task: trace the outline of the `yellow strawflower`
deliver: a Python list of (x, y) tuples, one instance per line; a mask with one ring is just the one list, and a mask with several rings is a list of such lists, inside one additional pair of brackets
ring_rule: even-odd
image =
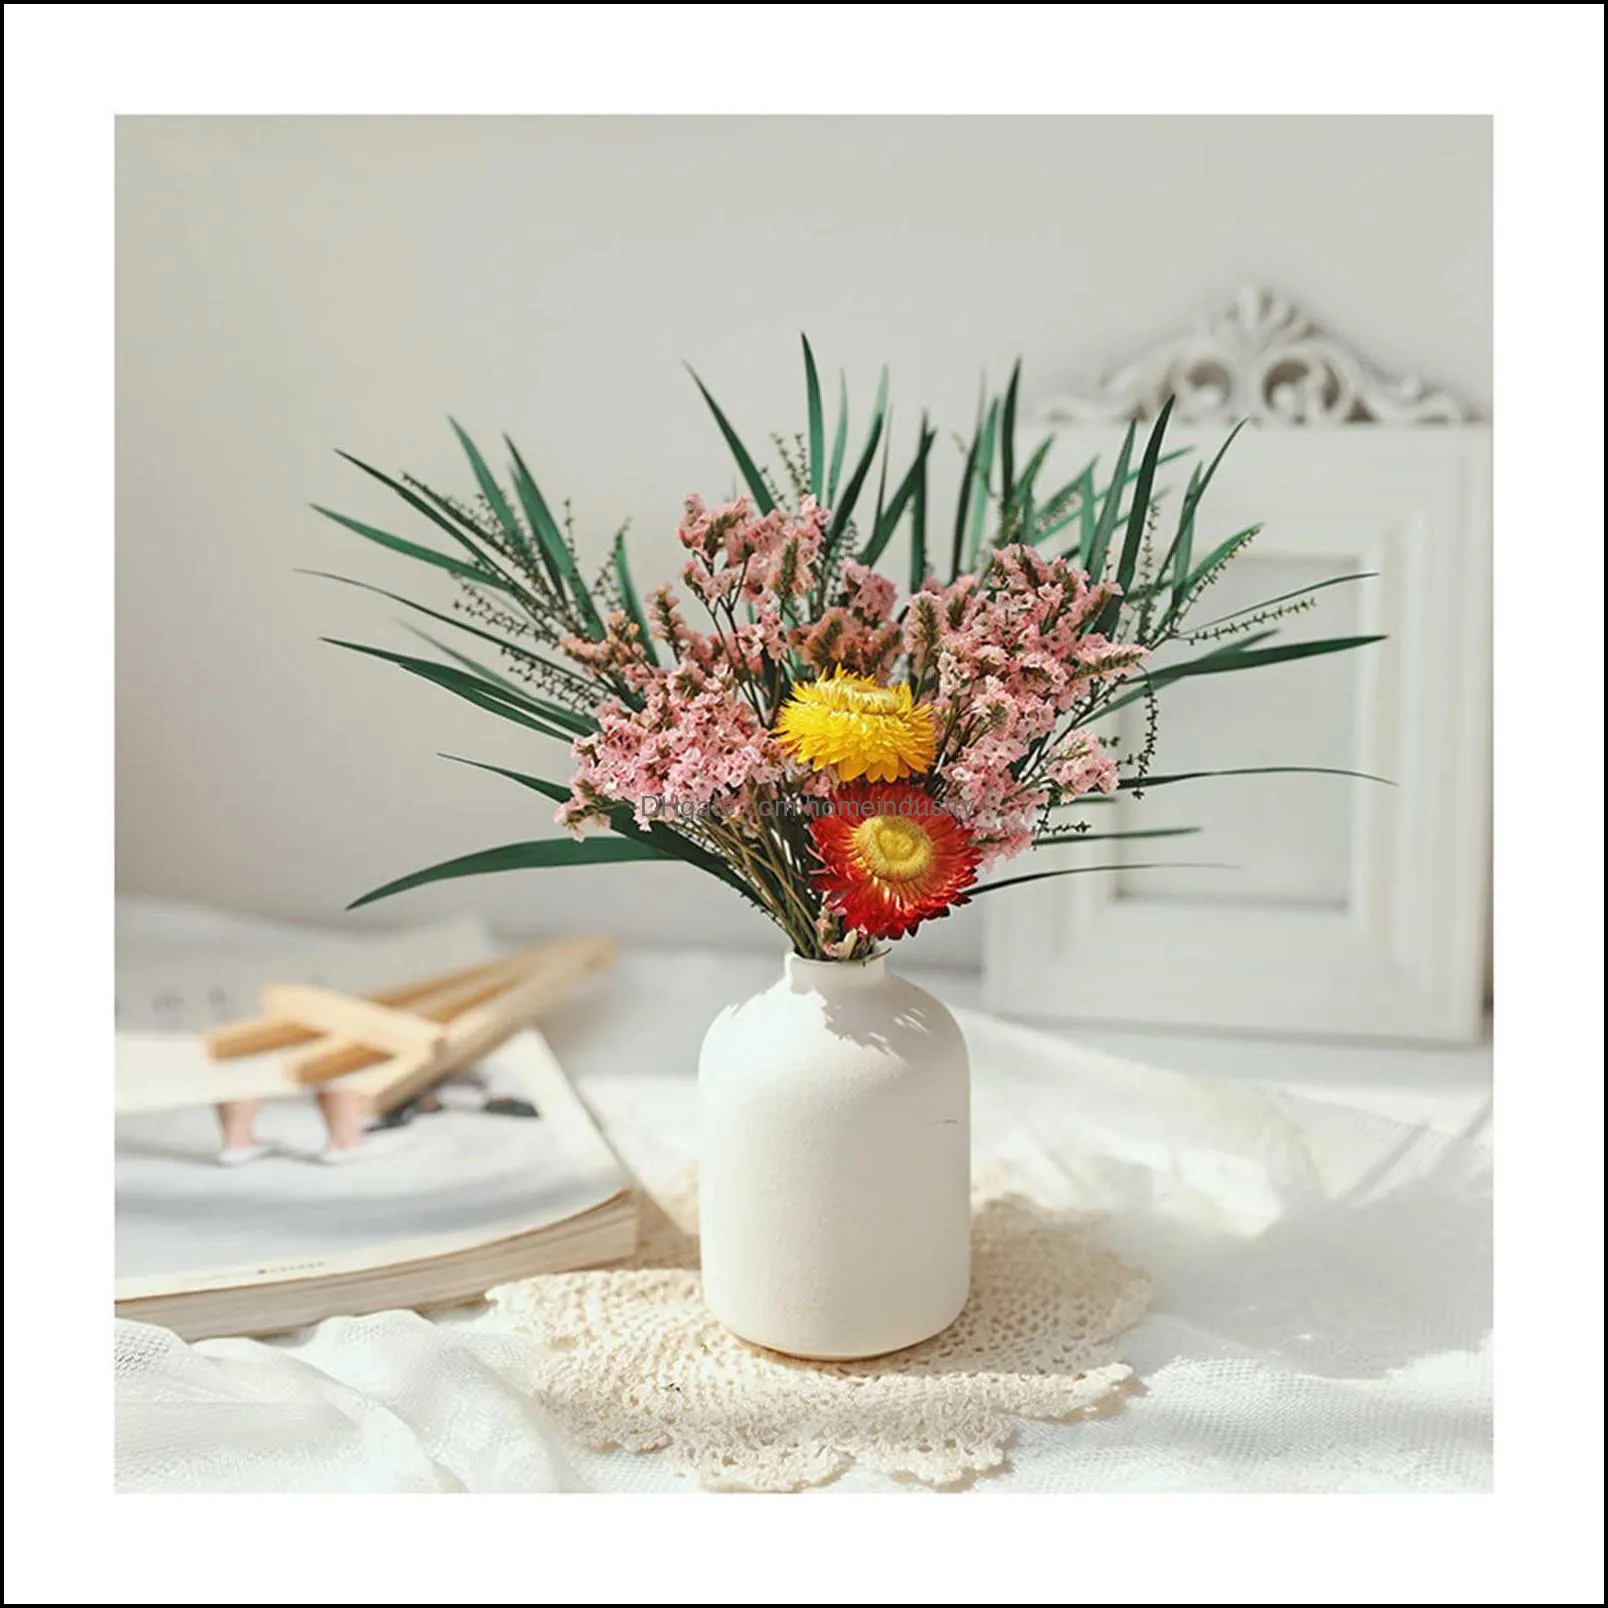
[(792, 756), (818, 770), (830, 766), (841, 780), (889, 781), (928, 770), (935, 756), (936, 736), (929, 708), (915, 705), (908, 684), (885, 688), (869, 678), (844, 672), (840, 667), (832, 677), (797, 686), (778, 717), (774, 733)]

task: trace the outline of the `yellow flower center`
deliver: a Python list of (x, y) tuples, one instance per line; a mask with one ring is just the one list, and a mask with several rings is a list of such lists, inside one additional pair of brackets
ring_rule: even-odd
[(854, 845), (863, 864), (876, 876), (888, 882), (902, 883), (919, 879), (930, 870), (934, 857), (934, 845), (928, 833), (914, 822), (900, 817), (879, 816), (860, 823), (853, 832)]
[(883, 687), (864, 679), (840, 675), (834, 679), (817, 682), (815, 688), (820, 706), (838, 712), (869, 715), (892, 715), (908, 711), (912, 705), (908, 685), (895, 688)]

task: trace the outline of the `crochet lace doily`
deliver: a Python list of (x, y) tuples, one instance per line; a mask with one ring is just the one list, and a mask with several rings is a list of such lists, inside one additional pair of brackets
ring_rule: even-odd
[(1096, 1244), (1094, 1219), (993, 1187), (975, 1195), (971, 1299), (958, 1320), (940, 1336), (891, 1356), (852, 1363), (813, 1363), (770, 1352), (734, 1337), (704, 1310), (700, 1295), (692, 1184), (683, 1183), (654, 1202), (644, 1199), (642, 1249), (628, 1266), (533, 1278), (492, 1291), (490, 1299), (514, 1328), (533, 1338), (526, 1389), (587, 1449), (661, 1453), (707, 1488), (785, 1491), (826, 1483), (855, 1466), (937, 1487), (961, 1485), (1003, 1468), (1020, 1420), (1068, 1420), (1112, 1409), (1132, 1387), (1132, 1370), (1118, 1359), (1111, 1342), (1144, 1313), (1151, 1280)]

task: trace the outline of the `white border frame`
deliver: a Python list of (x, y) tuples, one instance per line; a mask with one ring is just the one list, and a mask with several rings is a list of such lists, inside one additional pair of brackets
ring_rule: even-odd
[[(986, 918), (985, 987), (990, 1008), (1029, 1017), (1305, 1035), (1446, 1041), (1475, 1039), (1482, 1029), (1490, 801), (1490, 435), (1484, 426), (1442, 426), (1433, 429), (1250, 430), (1235, 443), (1202, 508), (1214, 531), (1261, 521), (1260, 556), (1320, 558), (1348, 570), (1377, 570), (1378, 579), (1359, 584), (1360, 632), (1384, 632), (1389, 640), (1345, 657), (1358, 679), (1358, 719), (1352, 752), (1332, 755), (1334, 765), (1390, 778), (1394, 787), (1334, 778), (1352, 801), (1350, 885), (1342, 908), (1123, 899), (1115, 873), (1051, 879), (990, 896)], [(1297, 516), (1320, 508), (1330, 529), (1337, 514), (1356, 516), (1356, 543), (1304, 536)], [(1036, 855), (1032, 866), (1111, 863), (1110, 844)], [(1068, 431), (1075, 456), (1110, 455), (1110, 431)], [(1186, 840), (1189, 853), (1129, 855), (1128, 860), (1212, 860), (1210, 834)], [(1166, 694), (1158, 772), (1165, 772)]]
[[(58, 613), (37, 604), (59, 577), (53, 543), (13, 544), (7, 664), (45, 663), (88, 712), (76, 743), (59, 741), (61, 701), (41, 700), (19, 674), (7, 722), (8, 757), (53, 752), (53, 787), (37, 787), (20, 764), (7, 802), (8, 912), (29, 915), (29, 941), (7, 954), (7, 986), (32, 1003), (6, 1025), (14, 1066), (49, 1050), (92, 982), (110, 989), (110, 523), (111, 111), (453, 111), (529, 104), (533, 45), (549, 57), (579, 29), (595, 36), (543, 92), (565, 111), (732, 110), (778, 93), (749, 69), (769, 27), (801, 110), (1012, 112), (1065, 110), (1068, 57), (1116, 60), (1134, 45), (1130, 10), (1095, 6), (1031, 16), (1041, 48), (1023, 52), (1018, 30), (934, 12), (913, 32), (906, 8), (858, 8), (855, 51), (781, 13), (689, 31), (685, 14), (640, 13), (632, 27), (666, 34), (632, 55), (609, 48), (618, 16), (525, 8), (495, 53), (479, 31), (426, 6), (398, 11), (379, 34), (366, 6), (277, 15), (271, 31), (238, 9), (219, 23), (197, 8), (111, 8), (96, 15), (90, 51), (81, 12), (14, 5), (5, 20), (18, 76), (5, 108), (18, 168), (6, 192), (19, 320), (7, 361), (31, 403), (6, 421), (31, 475), (12, 477), (7, 515), (44, 522), (66, 484), (85, 523), (85, 651), (62, 655)], [(1331, 13), (1178, 8), (1147, 39), (1141, 91), (1122, 73), (1092, 74), (1077, 85), (1078, 112), (1277, 113), (1297, 97), (1309, 113), (1497, 114), (1497, 337), (1503, 413), (1497, 498), (1508, 567), (1524, 570), (1536, 531), (1581, 532), (1566, 561), (1579, 586), (1575, 627), (1548, 644), (1548, 674), (1572, 695), (1546, 701), (1505, 677), (1498, 728), (1568, 755), (1574, 784), (1545, 790), (1509, 762), (1498, 790), (1503, 1188), (1498, 1195), (1498, 1400), (1521, 1402), (1533, 1391), (1533, 1359), (1567, 1334), (1601, 1350), (1602, 1215), (1578, 1207), (1602, 1172), (1603, 1082), (1589, 1077), (1568, 1092), (1568, 1122), (1533, 1069), (1602, 1063), (1602, 383), (1579, 353), (1601, 349), (1603, 12), (1595, 8), (1478, 8), (1450, 35), (1442, 7), (1409, 5), (1335, 24)], [(7, 1341), (7, 1453), (30, 1470), (16, 1490), (6, 1596), (82, 1603), (159, 1588), (168, 1601), (207, 1600), (249, 1551), (260, 1595), (453, 1595), (471, 1556), (483, 1596), (529, 1591), (530, 1533), (495, 1502), (437, 1503), (431, 1548), (353, 1548), (353, 1501), (298, 1505), (296, 1546), (262, 1549), (263, 1526), (286, 1510), (272, 1497), (198, 1506), (184, 1499), (123, 1501), (108, 1491), (111, 1410), (104, 1391), (82, 1387), (105, 1357), (101, 1293), (93, 1280), (60, 1280), (62, 1244), (110, 1249), (109, 1110), (87, 1109), (76, 1149), (39, 1144), (60, 1106), (52, 1080), (16, 1078), (9, 1092), (7, 1294), (52, 1293), (53, 1323), (14, 1323)], [(1601, 1599), (1602, 1371), (1573, 1372), (1568, 1413), (1504, 1409), (1499, 1493), (1477, 1501), (1352, 1496), (1079, 1498), (1076, 1513), (1107, 1542), (1078, 1558), (1081, 1595), (1288, 1601), (1319, 1557), (1326, 1591), (1341, 1600)], [(697, 1549), (704, 1598), (750, 1598), (784, 1554), (795, 1595), (906, 1593), (1065, 1595), (1066, 1541), (1036, 1502), (811, 1503), (812, 1547), (798, 1548), (799, 1510), (787, 1502), (744, 1504), (740, 1531), (724, 1502), (666, 1504), (647, 1497), (568, 1505), (543, 1539), (542, 1576), (556, 1600), (595, 1591), (600, 1547), (622, 1597), (663, 1595), (665, 1548)], [(1534, 613), (1513, 588), (1497, 610), (1505, 663), (1534, 653)], [(1537, 1250), (1564, 1220), (1577, 1258), (1571, 1278)], [(620, 1550), (621, 1500), (639, 1545)], [(1568, 207), (1556, 204), (1561, 173), (1576, 178)]]

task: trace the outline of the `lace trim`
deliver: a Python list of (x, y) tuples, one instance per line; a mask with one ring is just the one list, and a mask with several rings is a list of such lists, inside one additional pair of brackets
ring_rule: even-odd
[(789, 1491), (829, 1482), (854, 1466), (948, 1488), (1003, 1469), (1020, 1420), (1065, 1420), (1115, 1410), (1132, 1388), (1132, 1372), (1111, 1345), (1148, 1307), (1151, 1279), (1098, 1246), (1093, 1216), (1047, 1206), (1002, 1188), (981, 1189), (974, 1199), (974, 1265), (971, 1297), (959, 1320), (940, 1336), (889, 1357), (850, 1363), (811, 1363), (764, 1351), (729, 1334), (701, 1306), (694, 1229), (695, 1188), (688, 1180), (656, 1202), (644, 1201), (643, 1246), (631, 1265), (526, 1280), (491, 1292), (491, 1301), (514, 1328), (536, 1339), (525, 1387), (584, 1447), (661, 1453), (707, 1488)]

